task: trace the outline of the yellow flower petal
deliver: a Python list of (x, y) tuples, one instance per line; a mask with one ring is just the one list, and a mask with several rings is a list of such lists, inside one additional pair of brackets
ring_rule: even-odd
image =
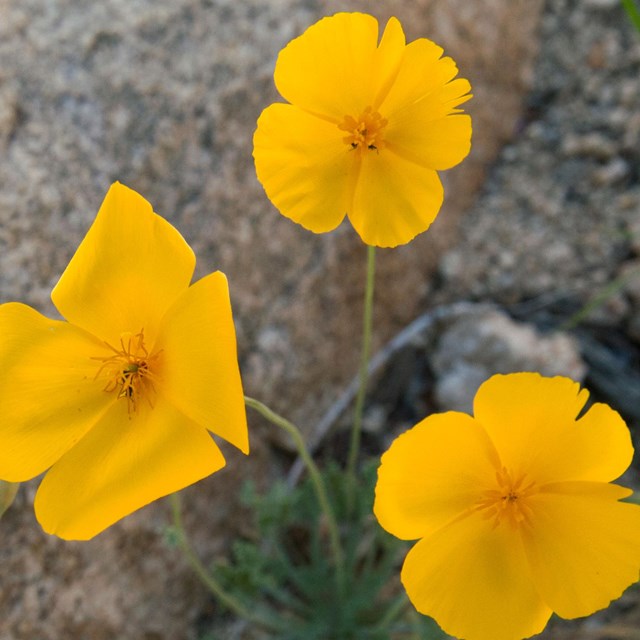
[(6, 426), (0, 429), (0, 480), (26, 480), (50, 467), (36, 496), (36, 514), (45, 530), (67, 539), (88, 539), (139, 507), (207, 476), (225, 465), (223, 457), (206, 428), (212, 429), (247, 452), (247, 429), (226, 277), (217, 272), (189, 288), (195, 256), (176, 230), (156, 215), (144, 199), (117, 183), (110, 190), (95, 221), (51, 297), (70, 322), (50, 321), (25, 305), (11, 304), (0, 306), (1, 405)]
[(604, 482), (614, 480), (623, 474), (631, 463), (634, 451), (629, 430), (620, 415), (605, 404), (595, 403), (577, 422), (573, 442), (562, 448), (566, 451), (571, 446), (571, 454), (568, 460), (566, 455), (564, 461), (567, 479), (592, 480)]
[(391, 17), (388, 21), (378, 47), (375, 53), (373, 64), (375, 71), (372, 75), (376, 81), (377, 85), (372, 103), (372, 107), (375, 111), (386, 97), (398, 74), (405, 52), (406, 43), (405, 36), (400, 23), (395, 17)]
[(566, 480), (577, 480), (607, 482), (620, 477), (629, 466), (633, 457), (633, 447), (629, 430), (622, 418), (618, 413), (606, 405), (598, 403), (593, 405), (576, 423), (572, 423), (564, 429), (558, 429), (558, 433), (548, 442), (546, 455), (537, 461), (538, 474), (541, 479), (548, 478), (555, 482)]
[(121, 334), (125, 332), (137, 333), (144, 328), (146, 340), (153, 342), (159, 320), (178, 295), (189, 286), (195, 264), (193, 252), (175, 228), (153, 212), (150, 204), (138, 194), (116, 182), (109, 190), (95, 220), (52, 293), (52, 300), (62, 315), (70, 322), (88, 331), (111, 344), (118, 344)]
[(354, 182), (357, 176), (358, 155), (351, 153), (343, 141), (344, 133), (334, 124), (308, 114), (291, 105), (275, 104), (262, 111), (254, 137), (254, 156), (257, 175), (269, 198), (282, 214), (315, 233), (327, 232), (336, 228), (342, 221), (350, 205)]
[(2, 423), (0, 445), (0, 479), (15, 482), (28, 480), (50, 467), (90, 429), (115, 399), (102, 391), (104, 385), (94, 380), (98, 366), (90, 357), (102, 354), (105, 346), (91, 336), (67, 323), (48, 319), (26, 305), (15, 303), (0, 305), (0, 362), (0, 406), (2, 410)]
[(466, 115), (451, 115), (435, 120), (426, 120), (430, 112), (425, 100), (415, 104), (389, 120), (386, 141), (388, 149), (408, 160), (430, 169), (439, 170), (449, 169), (459, 163), (468, 155), (471, 145), (471, 118)]
[(485, 432), (474, 419), (463, 413), (449, 412), (430, 416), (396, 439), (382, 457), (375, 494), (374, 512), (382, 527), (400, 539), (415, 539), (433, 533), (473, 506), (482, 487), (491, 486), (495, 475), (497, 455)]
[(164, 318), (156, 346), (160, 351), (158, 375), (162, 392), (183, 413), (196, 423), (229, 441), (245, 453), (249, 449), (244, 399), (237, 359), (235, 332), (226, 277), (219, 271), (203, 278), (194, 284), (179, 297)]
[(36, 516), (44, 530), (65, 539), (76, 540), (90, 539), (118, 520), (158, 498), (179, 490), (207, 476), (223, 467), (225, 463), (223, 456), (209, 434), (172, 407), (161, 394), (155, 398), (153, 409), (148, 403), (141, 403), (134, 414), (129, 413), (126, 401), (116, 403), (96, 426), (47, 473), (38, 490), (35, 501)]
[[(567, 378), (543, 378), (537, 374), (525, 373), (491, 377), (478, 391), (475, 402), (475, 423), (495, 446), (495, 453), (487, 457), (487, 449), (457, 427), (450, 432), (451, 442), (435, 437), (424, 426), (438, 415), (423, 422), (420, 441), (411, 431), (396, 441), (382, 459), (375, 510), (383, 526), (400, 537), (417, 534), (422, 523), (459, 510), (461, 514), (440, 528), (432, 527), (408, 555), (402, 573), (403, 583), (417, 610), (432, 616), (449, 633), (467, 640), (517, 640), (541, 631), (552, 610), (567, 619), (585, 615), (605, 607), (638, 579), (640, 572), (640, 506), (618, 501), (632, 494), (631, 490), (605, 482), (624, 472), (632, 453), (629, 433), (618, 413), (599, 403), (577, 421), (589, 394)], [(466, 502), (452, 489), (468, 467), (472, 472), (481, 468), (473, 457), (474, 449), (478, 459), (486, 461), (487, 472), (466, 483)], [(468, 458), (467, 467), (459, 457), (460, 450)], [(438, 418), (445, 424), (446, 413)]]
[(516, 529), (504, 524), (493, 528), (493, 522), (476, 512), (455, 522), (418, 542), (408, 553), (402, 571), (401, 578), (411, 602), (422, 613), (433, 617), (447, 633), (466, 640), (520, 640), (540, 632), (551, 615), (551, 609), (542, 601), (535, 588), (527, 560)]
[(442, 58), (443, 49), (428, 39), (421, 38), (410, 43), (406, 46), (399, 70), (387, 95), (378, 109), (389, 118), (398, 112), (428, 97), (435, 110), (433, 119), (447, 115), (452, 107), (451, 101), (457, 98), (463, 98), (456, 103), (461, 104), (472, 97), (466, 93), (471, 89), (467, 80), (459, 79), (450, 87), (446, 84), (451, 82), (458, 72), (455, 62), (449, 57)]
[(409, 242), (418, 234), (424, 232), (437, 216), (443, 200), (443, 187), (436, 172), (406, 160), (384, 148), (380, 153), (370, 152), (362, 161), (357, 185), (354, 196), (352, 209), (348, 211), (348, 216), (354, 228), (366, 244), (383, 247), (392, 247)]
[(577, 482), (557, 484), (548, 491), (537, 495), (532, 501), (532, 513), (530, 526), (523, 529), (523, 538), (537, 588), (541, 596), (550, 607), (562, 617), (571, 618), (587, 615), (606, 606), (639, 578), (640, 556), (640, 506), (616, 501), (630, 492), (623, 488), (608, 484)]
[(428, 98), (431, 102), (436, 100), (441, 103), (448, 113), (459, 113), (463, 110), (455, 108), (474, 97), (470, 93), (471, 86), (468, 80), (462, 78), (458, 78), (448, 82), (445, 86), (432, 93)]
[(346, 114), (356, 114), (372, 103), (377, 94), (382, 94), (396, 73), (403, 53), (404, 36), (397, 20), (390, 21), (381, 44), (382, 54), (378, 53), (378, 22), (373, 16), (357, 13), (339, 13), (333, 16), (324, 18), (310, 27), (300, 36), (291, 41), (280, 53), (275, 67), (274, 78), (278, 90), (283, 97), (294, 105), (309, 112), (322, 115), (336, 122), (341, 121)]
[[(564, 466), (573, 455), (572, 442), (580, 442), (581, 434), (588, 436), (588, 428), (581, 431), (574, 424), (587, 399), (589, 393), (576, 382), (564, 377), (546, 378), (534, 373), (520, 373), (493, 376), (479, 388), (474, 401), (474, 415), (486, 430), (494, 443), (505, 466), (528, 476), (540, 483), (569, 479), (565, 473)], [(613, 452), (601, 451), (603, 457), (611, 456), (615, 463), (621, 449), (617, 447)], [(595, 431), (594, 436), (599, 436), (600, 431)]]
[(469, 153), (471, 130), (470, 119), (456, 108), (470, 98), (468, 80), (456, 79), (457, 67), (450, 58), (442, 58), (442, 49), (424, 38), (407, 45), (399, 20), (390, 18), (378, 45), (378, 23), (372, 16), (356, 13), (342, 13), (320, 20), (281, 51), (273, 77), (280, 92), (290, 105), (271, 105), (262, 113), (254, 139), (256, 170), (268, 196), (281, 213), (317, 234), (335, 229), (346, 214), (365, 243), (383, 247), (393, 247), (405, 243), (428, 228), (442, 205), (443, 189), (435, 170), (451, 168)]

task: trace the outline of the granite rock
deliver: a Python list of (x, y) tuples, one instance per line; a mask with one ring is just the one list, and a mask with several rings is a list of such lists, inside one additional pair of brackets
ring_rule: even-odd
[(532, 325), (515, 321), (501, 311), (480, 311), (462, 317), (452, 322), (438, 337), (431, 358), (431, 362), (435, 375), (435, 399), (439, 409), (444, 411), (453, 410), (473, 414), (473, 399), (479, 386), (492, 375), (526, 371), (537, 372), (545, 376), (562, 375), (582, 382), (586, 372), (586, 365), (581, 359), (577, 343), (569, 336), (559, 332), (549, 335), (543, 335)]
[[(473, 84), (474, 150), (465, 164), (444, 175), (447, 203), (432, 230), (404, 248), (379, 252), (375, 341), (384, 341), (417, 313), (428, 290), (428, 277), (440, 252), (454, 240), (460, 215), (471, 203), (489, 164), (518, 123), (522, 97), (530, 81), (541, 1), (486, 0), (481, 7), (463, 0), (364, 1), (216, 0), (108, 0), (98, 3), (61, 0), (0, 2), (0, 301), (20, 300), (55, 316), (48, 294), (86, 231), (110, 183), (117, 179), (142, 193), (159, 212), (179, 228), (198, 256), (197, 277), (218, 268), (229, 276), (245, 389), (302, 424), (307, 431), (357, 368), (365, 248), (346, 224), (334, 233), (315, 237), (279, 215), (269, 204), (255, 178), (251, 157), (251, 139), (259, 111), (277, 98), (271, 77), (278, 50), (323, 14), (352, 9), (368, 10), (384, 18), (394, 12), (406, 25), (409, 38), (428, 35), (442, 44)], [(175, 551), (167, 548), (161, 535), (168, 517), (163, 504), (152, 505), (88, 543), (64, 543), (41, 533), (32, 515), (35, 482), (23, 486), (15, 502), (0, 522), (0, 639), (5, 640), (61, 639), (179, 640), (196, 637), (196, 621), (213, 606)], [(199, 553), (209, 560), (243, 519), (236, 506), (234, 490), (245, 476), (264, 481), (270, 465), (264, 431), (253, 429), (253, 454), (248, 460), (230, 451), (228, 468), (187, 492), (188, 521)]]
[[(542, 41), (532, 90), (518, 136), (502, 152), (480, 198), (466, 217), (456, 246), (441, 259), (443, 298), (457, 297), (488, 298), (507, 305), (525, 300), (561, 297), (577, 305), (585, 305), (614, 280), (622, 263), (640, 246), (640, 114), (640, 39), (620, 3), (597, 1), (587, 3), (571, 0), (548, 0), (541, 26)], [(612, 321), (617, 311), (615, 305), (611, 310)]]

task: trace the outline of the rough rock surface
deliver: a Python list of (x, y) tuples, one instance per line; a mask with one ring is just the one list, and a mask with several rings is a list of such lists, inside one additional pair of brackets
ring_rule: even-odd
[[(98, 3), (63, 0), (0, 0), (0, 300), (21, 300), (52, 314), (49, 292), (88, 227), (110, 183), (118, 179), (141, 192), (159, 212), (176, 224), (199, 256), (198, 276), (219, 267), (229, 275), (246, 390), (310, 425), (356, 368), (364, 249), (347, 225), (331, 235), (313, 236), (277, 214), (267, 202), (253, 174), (250, 139), (260, 110), (277, 97), (270, 78), (278, 49), (323, 14), (357, 7), (385, 16), (395, 12), (406, 24), (410, 39), (428, 34), (443, 44), (474, 85), (475, 147), (465, 164), (446, 175), (447, 204), (433, 230), (402, 250), (380, 252), (376, 327), (378, 342), (391, 335), (415, 314), (426, 291), (426, 276), (441, 249), (454, 239), (456, 222), (482, 180), (484, 169), (515, 128), (521, 97), (529, 82), (540, 1), (486, 0), (481, 9), (464, 0), (350, 2), (227, 0), (108, 0)], [(44, 536), (33, 521), (32, 502), (36, 484), (26, 485), (0, 523), (0, 639), (7, 640), (108, 638), (157, 640), (195, 638), (195, 625), (208, 600), (175, 552), (165, 549), (160, 533), (167, 519), (164, 505), (153, 505), (86, 544), (67, 544)], [(264, 476), (265, 448), (254, 432), (252, 457), (247, 461), (231, 452), (228, 468), (187, 492), (189, 520), (198, 550), (208, 559), (227, 533), (242, 521), (233, 503), (234, 488), (246, 475)]]
[(638, 295), (640, 240), (640, 38), (619, 3), (584, 3), (572, 0), (548, 0), (541, 26), (541, 46), (533, 88), (519, 135), (502, 152), (482, 194), (462, 225), (458, 244), (440, 260), (441, 279), (432, 299), (447, 302), (452, 298), (489, 299), (507, 306), (520, 318), (550, 326), (574, 327), (581, 344), (581, 351), (589, 367), (586, 383), (604, 400), (613, 404), (634, 424), (640, 424), (640, 370), (638, 363), (640, 339), (640, 304)]
[[(6, 187), (0, 195), (2, 238), (0, 297), (20, 299), (50, 311), (49, 292), (96, 211), (109, 183), (118, 178), (143, 193), (161, 214), (175, 222), (199, 255), (199, 274), (221, 267), (229, 277), (237, 320), (246, 387), (306, 420), (320, 414), (334, 384), (339, 386), (357, 363), (358, 340), (350, 319), (359, 316), (364, 250), (346, 224), (334, 235), (314, 236), (276, 214), (253, 176), (251, 138), (259, 110), (277, 98), (271, 77), (277, 50), (321, 14), (315, 3), (199, 2), (184, 0), (170, 3), (108, 2), (71, 12), (62, 4), (23, 3), (11, 6), (2, 25), (2, 69), (3, 159), (0, 180)], [(479, 10), (449, 2), (383, 3), (359, 3), (356, 7), (405, 16), (409, 38), (432, 33), (458, 61), (465, 75), (471, 79), (476, 97), (469, 107), (475, 117), (473, 155), (460, 168), (445, 175), (448, 202), (433, 231), (401, 250), (380, 252), (377, 327), (382, 338), (414, 316), (425, 290), (424, 275), (440, 245), (450, 243), (458, 214), (470, 202), (485, 166), (514, 129), (521, 97), (529, 78), (538, 3), (516, 3), (494, 0)], [(514, 62), (505, 69), (501, 60), (505, 54)]]
[(586, 367), (579, 354), (576, 342), (566, 335), (558, 333), (543, 337), (532, 325), (516, 322), (503, 312), (487, 311), (467, 315), (455, 321), (441, 332), (431, 355), (431, 362), (436, 381), (434, 393), (438, 409), (442, 411), (453, 410), (473, 414), (473, 399), (480, 384), (496, 373), (507, 373), (525, 371), (537, 372), (545, 376), (563, 375), (582, 382), (586, 371)]
[(440, 265), (446, 295), (491, 298), (506, 304), (543, 296), (558, 295), (583, 303), (614, 278), (622, 262), (639, 253), (640, 212), (640, 40), (619, 3), (548, 0), (548, 9), (541, 23), (542, 41), (533, 90), (528, 98), (527, 117), (522, 121), (520, 134), (503, 151), (479, 201), (465, 219), (458, 245), (443, 258)]
[[(499, 302), (521, 318), (551, 327), (575, 325), (581, 353), (588, 366), (585, 382), (595, 398), (607, 401), (627, 417), (637, 449), (640, 420), (640, 303), (639, 298), (640, 214), (640, 39), (618, 1), (610, 0), (547, 0), (540, 32), (541, 40), (533, 87), (518, 136), (503, 149), (477, 203), (465, 217), (457, 245), (440, 260), (441, 280), (431, 299), (435, 302), (461, 298)], [(619, 602), (585, 620), (554, 621), (539, 638), (558, 640), (631, 638), (638, 628), (640, 607), (637, 588), (630, 588)], [(631, 474), (633, 487), (638, 483), (637, 459)]]

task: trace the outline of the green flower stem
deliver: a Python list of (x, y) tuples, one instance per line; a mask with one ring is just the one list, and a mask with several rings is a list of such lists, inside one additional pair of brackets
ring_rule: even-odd
[(272, 631), (282, 631), (280, 627), (274, 623), (264, 619), (245, 607), (242, 603), (224, 590), (222, 586), (202, 564), (190, 544), (185, 531), (182, 519), (180, 497), (178, 493), (174, 493), (169, 496), (172, 514), (173, 526), (177, 534), (178, 543), (183, 552), (186, 559), (202, 583), (215, 595), (218, 600), (239, 617)]
[(367, 256), (367, 272), (363, 320), (362, 349), (359, 376), (359, 386), (356, 400), (347, 467), (347, 478), (349, 494), (349, 511), (353, 505), (356, 483), (356, 467), (360, 446), (362, 421), (368, 376), (368, 367), (371, 349), (373, 300), (375, 268), (375, 247), (369, 244)]
[(264, 404), (245, 395), (245, 404), (258, 412), (270, 422), (286, 431), (292, 438), (297, 450), (309, 473), (318, 501), (327, 521), (332, 549), (336, 567), (336, 579), (339, 593), (344, 594), (344, 557), (337, 522), (326, 492), (326, 488), (318, 468), (308, 451), (300, 430), (292, 423), (274, 412)]
[(634, 0), (622, 0), (622, 4), (626, 11), (630, 19), (634, 25), (636, 29), (640, 32), (640, 11), (636, 5)]

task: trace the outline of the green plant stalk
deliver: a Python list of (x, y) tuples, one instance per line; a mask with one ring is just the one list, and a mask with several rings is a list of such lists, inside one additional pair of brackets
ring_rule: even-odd
[(309, 473), (320, 507), (326, 518), (336, 569), (336, 579), (339, 594), (343, 595), (345, 586), (344, 563), (344, 557), (337, 523), (334, 512), (329, 501), (325, 486), (318, 468), (308, 451), (300, 430), (292, 423), (274, 412), (264, 404), (250, 397), (244, 396), (245, 404), (258, 412), (271, 423), (281, 428), (289, 434), (293, 440), (297, 450)]
[(368, 369), (371, 347), (373, 301), (375, 274), (375, 247), (369, 244), (367, 256), (367, 271), (363, 319), (362, 348), (359, 376), (359, 386), (356, 400), (347, 467), (348, 497), (348, 507), (350, 512), (354, 502), (356, 485), (356, 468), (360, 447), (362, 422), (368, 377)]
[(640, 32), (640, 11), (635, 4), (634, 0), (622, 0), (622, 4), (626, 11), (631, 21), (634, 25), (636, 29)]
[(245, 607), (241, 602), (226, 592), (222, 586), (201, 563), (190, 544), (185, 531), (182, 519), (180, 497), (178, 493), (174, 493), (169, 496), (171, 507), (173, 525), (178, 534), (178, 543), (186, 559), (200, 580), (216, 597), (222, 603), (236, 615), (263, 628), (274, 631), (282, 631), (280, 627), (271, 621), (264, 619)]

